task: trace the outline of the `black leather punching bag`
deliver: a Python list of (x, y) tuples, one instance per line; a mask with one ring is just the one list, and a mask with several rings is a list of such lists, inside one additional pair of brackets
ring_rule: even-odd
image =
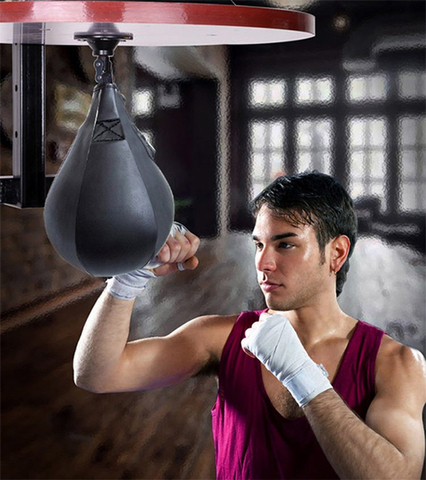
[(71, 265), (93, 276), (110, 276), (127, 272), (143, 267), (157, 254), (167, 239), (173, 223), (174, 213), (174, 203), (171, 190), (164, 176), (154, 162), (154, 151), (135, 126), (126, 110), (123, 98), (108, 74), (95, 88), (89, 113), (51, 187), (46, 200), (44, 214), (46, 231), (50, 241), (59, 254)]

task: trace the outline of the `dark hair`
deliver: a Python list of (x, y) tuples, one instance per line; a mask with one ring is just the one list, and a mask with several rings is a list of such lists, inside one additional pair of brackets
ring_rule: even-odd
[(337, 274), (336, 285), (337, 296), (339, 296), (343, 288), (349, 268), (349, 258), (352, 254), (357, 238), (357, 219), (352, 200), (346, 191), (337, 180), (328, 175), (313, 171), (290, 176), (283, 176), (278, 178), (262, 191), (250, 204), (252, 213), (256, 217), (261, 207), (265, 205), (276, 214), (283, 217), (292, 225), (308, 224), (314, 227), (320, 250), (324, 261), (325, 246), (331, 240), (341, 235), (346, 235), (350, 241), (350, 250), (346, 261)]

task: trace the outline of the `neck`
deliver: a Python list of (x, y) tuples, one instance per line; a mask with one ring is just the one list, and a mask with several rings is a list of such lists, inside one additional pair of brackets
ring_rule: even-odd
[(335, 298), (327, 303), (319, 305), (311, 305), (285, 312), (269, 309), (269, 313), (280, 313), (287, 317), (304, 345), (313, 345), (336, 336), (345, 335), (346, 337), (349, 321), (352, 325), (356, 322), (352, 319), (341, 310)]

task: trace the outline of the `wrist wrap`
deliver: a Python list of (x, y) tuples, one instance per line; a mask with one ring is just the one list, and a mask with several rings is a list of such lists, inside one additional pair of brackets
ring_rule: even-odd
[(296, 332), (287, 318), (280, 314), (269, 314), (263, 313), (264, 321), (255, 322), (252, 327), (246, 331), (246, 337), (242, 342), (242, 346), (251, 352), (263, 363), (266, 368), (278, 378), (294, 397), (299, 406), (304, 407), (319, 394), (332, 387), (327, 377), (328, 375), (324, 367), (317, 365), (309, 356), (299, 339)]
[(126, 300), (130, 300), (135, 298), (145, 289), (146, 285), (151, 278), (156, 278), (155, 274), (151, 271), (144, 268), (125, 274), (114, 276), (106, 281), (107, 285), (106, 289), (110, 294), (119, 299)]
[[(119, 299), (126, 300), (131, 300), (138, 296), (145, 288), (149, 280), (156, 277), (152, 270), (162, 265), (155, 256), (145, 267), (132, 272), (114, 276), (106, 281), (107, 285), (106, 289), (110, 294)], [(170, 236), (174, 237), (177, 230), (183, 235), (185, 235), (186, 230), (185, 226), (178, 222), (174, 222), (170, 232)], [(180, 263), (178, 263), (178, 268), (180, 271), (184, 271), (184, 266)]]
[(332, 386), (327, 378), (328, 374), (322, 365), (317, 364), (311, 360), (310, 362), (306, 362), (302, 368), (295, 374), (282, 381), (283, 385), (288, 389), (300, 407), (305, 407), (311, 400), (324, 391), (332, 388)]

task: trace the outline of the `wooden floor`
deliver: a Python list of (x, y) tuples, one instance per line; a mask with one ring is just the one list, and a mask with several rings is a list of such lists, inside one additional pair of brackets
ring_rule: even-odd
[[(97, 296), (98, 292), (41, 318), (7, 331), (2, 336), (2, 429), (2, 479), (211, 479), (215, 477), (210, 410), (215, 400), (216, 384), (214, 378), (196, 378), (177, 386), (157, 391), (121, 394), (95, 395), (75, 387), (72, 376), (72, 357), (84, 322)], [(252, 258), (253, 252), (249, 235), (235, 235), (216, 240), (204, 240), (200, 256), (201, 265), (197, 272), (186, 272), (152, 282), (143, 296), (138, 299), (132, 319), (131, 338), (166, 334), (190, 318), (209, 313), (227, 314), (263, 306), (261, 295), (256, 285)], [(425, 269), (423, 259), (408, 249), (388, 246), (374, 239), (362, 239), (353, 261), (346, 291), (342, 296), (341, 303), (350, 314), (392, 330), (393, 335), (425, 352)]]

